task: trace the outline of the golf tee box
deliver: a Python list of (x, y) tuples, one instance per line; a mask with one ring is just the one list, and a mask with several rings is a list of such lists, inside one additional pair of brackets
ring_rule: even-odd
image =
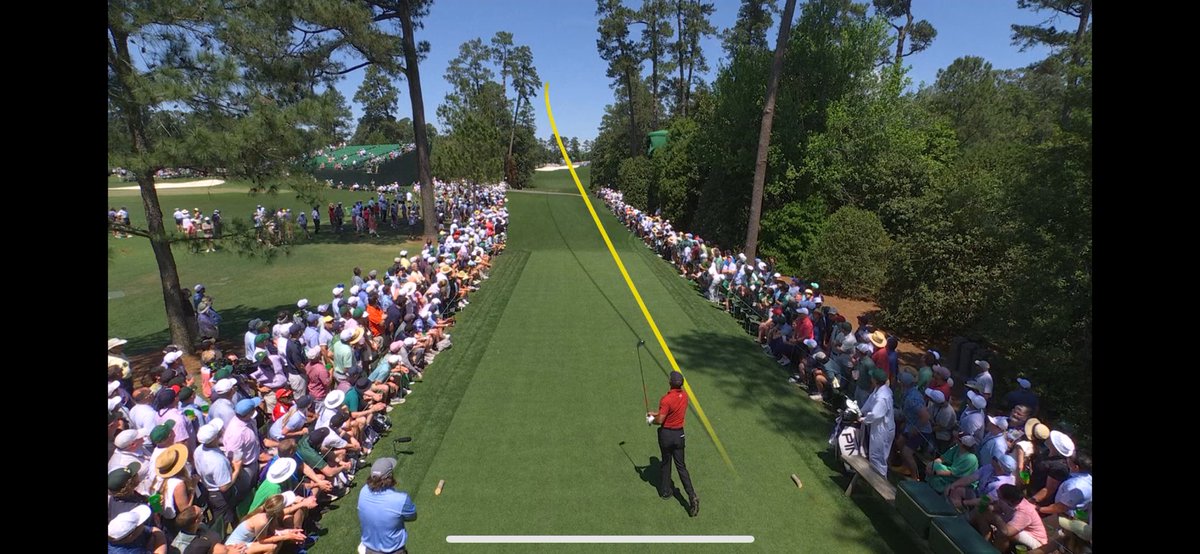
[(791, 478), (798, 488), (802, 488), (802, 483), (799, 477), (795, 474), (791, 474)]
[(435, 496), (439, 496), (440, 495), (442, 491), (444, 486), (445, 480), (443, 479), (444, 480), (439, 480), (439, 482), (434, 492)]

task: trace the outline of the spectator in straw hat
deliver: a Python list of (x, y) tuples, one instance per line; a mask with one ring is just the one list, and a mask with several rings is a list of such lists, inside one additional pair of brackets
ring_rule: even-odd
[(155, 476), (152, 486), (152, 494), (158, 495), (161, 506), (160, 516), (163, 528), (169, 539), (173, 539), (180, 528), (175, 520), (179, 512), (190, 508), (195, 500), (194, 494), (197, 481), (187, 473), (188, 451), (180, 444), (176, 444), (164, 450), (156, 459)]
[(975, 472), (978, 468), (978, 460), (974, 452), (976, 441), (972, 435), (960, 432), (955, 435), (956, 439), (952, 446), (927, 465), (926, 470), (927, 481), (934, 490), (943, 494), (948, 487), (959, 479)]
[(152, 512), (149, 506), (142, 504), (112, 519), (108, 526), (109, 552), (130, 553), (156, 553), (165, 552), (166, 539), (164, 533), (159, 529), (149, 524)]
[[(1049, 454), (1049, 448), (1047, 444), (1050, 434), (1050, 428), (1036, 418), (1030, 418), (1024, 422), (1023, 440), (1018, 441), (1013, 449), (1013, 455), (1018, 463), (1018, 473), (1025, 471), (1030, 471), (1019, 485), (1028, 486), (1032, 483), (1032, 470), (1035, 462), (1047, 458)], [(1035, 492), (1032, 488), (1028, 492)], [(1044, 486), (1044, 481), (1040, 484)]]

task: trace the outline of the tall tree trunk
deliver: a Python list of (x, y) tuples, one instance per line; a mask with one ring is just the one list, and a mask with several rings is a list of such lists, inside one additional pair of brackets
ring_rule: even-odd
[(693, 73), (695, 66), (695, 60), (697, 55), (696, 48), (696, 44), (693, 44), (689, 51), (690, 55), (687, 64), (687, 77), (683, 84), (684, 99), (685, 107), (685, 115), (686, 113), (686, 108), (690, 103), (690, 85), (693, 79)]
[(657, 25), (659, 22), (658, 17), (661, 15), (654, 11), (654, 16), (648, 24), (651, 32), (651, 63), (652, 67), (651, 82), (652, 113), (651, 130), (657, 130), (659, 119), (659, 109), (660, 103), (658, 85), (658, 76), (657, 65), (660, 54), (658, 46), (659, 40)]
[(639, 147), (640, 141), (637, 136), (635, 114), (635, 107), (634, 90), (632, 87), (633, 76), (631, 71), (626, 70), (625, 74), (626, 78), (627, 94), (629, 107), (630, 125), (629, 136), (631, 151), (631, 157), (637, 157), (639, 153)]
[(505, 172), (506, 180), (510, 186), (516, 186), (516, 165), (512, 154), (515, 136), (515, 130), (520, 106), (523, 99), (519, 94), (517, 97), (512, 123), (510, 130), (510, 139), (507, 154), (505, 158)]
[[(1071, 47), (1071, 63), (1067, 70), (1069, 74), (1073, 69), (1082, 66), (1083, 58), (1080, 50), (1092, 9), (1092, 0), (1086, 0), (1081, 7), (1077, 29)], [(1065, 127), (1069, 126), (1071, 110), (1069, 98), (1064, 98), (1062, 107), (1060, 111), (1060, 126)], [(1077, 75), (1068, 75), (1068, 97), (1079, 84), (1079, 79)]]
[(421, 186), (421, 206), (424, 240), (437, 240), (436, 217), (434, 202), (435, 194), (431, 173), (428, 148), (429, 148), (419, 71), (412, 19), (412, 8), (409, 0), (401, 0), (401, 19), (403, 35), (403, 47), (405, 59), (405, 74), (408, 81), (411, 101), (419, 179)]
[(199, 332), (195, 311), (188, 295), (180, 285), (178, 272), (169, 241), (166, 236), (161, 209), (155, 187), (155, 182), (152, 169), (137, 172), (137, 181), (140, 189), (146, 216), (151, 245), (159, 271), (168, 325), (173, 343), (189, 354), (194, 352), (193, 347)]
[(906, 21), (905, 25), (897, 28), (898, 33), (897, 40), (897, 46), (894, 64), (898, 66), (901, 64), (903, 53), (903, 49), (908, 30), (911, 28), (913, 18), (910, 9), (906, 11)]
[(780, 24), (778, 39), (765, 99), (753, 180), (753, 189), (746, 240), (745, 251), (748, 261), (753, 261), (756, 256), (757, 245), (768, 152), (778, 85), (782, 71), (784, 58), (789, 38), (796, 0), (787, 0)]
[[(151, 244), (159, 271), (168, 326), (173, 343), (186, 353), (193, 354), (198, 331), (198, 326), (190, 300), (180, 287), (177, 267), (164, 228), (153, 175), (156, 170), (147, 163), (134, 168), (143, 202)], [(135, 85), (131, 72), (133, 68), (128, 50), (128, 35), (110, 30), (111, 42), (109, 53), (115, 59), (112, 65), (121, 93), (114, 97), (125, 113), (127, 130), (131, 140), (131, 149), (136, 159), (142, 159), (152, 148), (146, 132), (147, 114), (137, 103), (132, 101)]]
[(684, 42), (683, 22), (684, 0), (676, 0), (677, 29), (678, 45), (677, 53), (679, 77), (679, 97), (676, 112), (682, 109), (682, 116), (687, 117), (687, 107), (684, 76)]

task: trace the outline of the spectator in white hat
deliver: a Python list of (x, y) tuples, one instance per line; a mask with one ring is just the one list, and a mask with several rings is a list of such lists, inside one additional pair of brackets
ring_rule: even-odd
[(977, 389), (986, 399), (990, 401), (993, 393), (994, 383), (993, 379), (990, 373), (990, 363), (985, 360), (975, 360), (973, 366), (979, 371), (968, 381), (967, 385)]
[(1015, 484), (1015, 480), (1012, 474), (1016, 466), (1015, 459), (1007, 455), (995, 459), (989, 464), (980, 463), (980, 467), (976, 472), (961, 478), (950, 485), (946, 490), (946, 494), (951, 504), (958, 508), (972, 508), (978, 505), (982, 497), (986, 495), (993, 501), (998, 499), (998, 488), (1005, 484)]
[(218, 380), (213, 387), (213, 391), (216, 396), (211, 405), (208, 413), (210, 420), (219, 420), (224, 424), (237, 417), (234, 402), (234, 391), (237, 381), (231, 377)]
[(307, 395), (318, 401), (323, 401), (330, 388), (331, 375), (325, 365), (323, 348), (319, 347), (309, 347), (306, 352), (306, 356), (308, 360), (305, 366), (305, 370), (307, 381)]
[(994, 459), (1005, 455), (1011, 448), (1011, 444), (1006, 433), (1008, 429), (1008, 418), (997, 416), (988, 416), (985, 420), (985, 433), (977, 452), (981, 466), (987, 465)]
[(108, 462), (108, 471), (128, 467), (134, 463), (138, 464), (137, 472), (141, 483), (137, 491), (144, 495), (149, 495), (149, 481), (150, 473), (149, 458), (144, 447), (145, 435), (138, 430), (128, 429), (119, 433), (114, 440), (115, 450)]
[(960, 432), (955, 435), (956, 439), (952, 446), (939, 457), (926, 465), (926, 480), (936, 492), (944, 493), (948, 487), (959, 479), (975, 472), (979, 466), (977, 457), (973, 450), (977, 443), (972, 435)]
[(946, 400), (946, 396), (939, 390), (927, 387), (924, 392), (925, 396), (929, 401), (927, 408), (932, 415), (931, 420), (935, 447), (938, 452), (943, 451), (950, 446), (958, 429), (957, 425), (958, 421), (953, 408)]
[(225, 425), (220, 419), (212, 419), (209, 423), (201, 427), (198, 433), (199, 446), (194, 453), (195, 468), (207, 492), (208, 506), (213, 515), (212, 528), (224, 537), (227, 525), (237, 521), (236, 506), (248, 491), (239, 490), (236, 482), (232, 464), (220, 447), (222, 431)]
[(1047, 457), (1034, 460), (1029, 490), (1037, 491), (1032, 495), (1032, 501), (1041, 508), (1052, 504), (1062, 482), (1066, 481), (1070, 476), (1071, 470), (1069, 458), (1075, 454), (1076, 448), (1074, 442), (1068, 435), (1057, 430), (1051, 430), (1047, 444), (1049, 448)]
[(163, 531), (148, 524), (152, 512), (149, 506), (143, 504), (127, 512), (122, 513), (110, 521), (108, 526), (109, 552), (134, 553), (165, 553), (166, 539)]
[(967, 390), (967, 401), (964, 405), (964, 409), (960, 415), (958, 425), (960, 430), (974, 436), (978, 442), (982, 442), (984, 435), (985, 415), (984, 410), (987, 405), (987, 400), (981, 395), (972, 390)]

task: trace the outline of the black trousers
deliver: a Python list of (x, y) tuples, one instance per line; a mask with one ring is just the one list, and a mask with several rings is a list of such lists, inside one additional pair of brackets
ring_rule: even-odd
[(672, 461), (679, 474), (680, 480), (689, 498), (696, 496), (690, 479), (690, 475), (685, 464), (685, 437), (683, 429), (670, 429), (661, 427), (657, 430), (661, 456), (661, 468), (660, 495), (669, 495), (672, 487), (671, 466)]

